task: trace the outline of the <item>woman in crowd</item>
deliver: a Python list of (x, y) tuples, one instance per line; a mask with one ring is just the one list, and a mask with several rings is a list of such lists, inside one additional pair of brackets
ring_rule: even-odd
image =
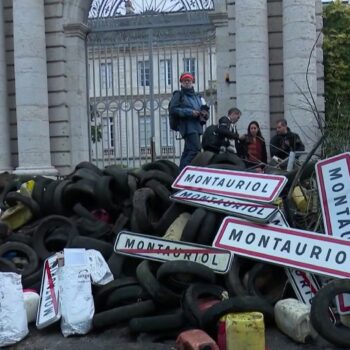
[(248, 168), (255, 167), (257, 171), (261, 171), (266, 164), (267, 160), (267, 154), (265, 141), (261, 133), (260, 127), (257, 121), (253, 121), (248, 125), (247, 134), (240, 136), (240, 138), (243, 148), (244, 159), (246, 163)]

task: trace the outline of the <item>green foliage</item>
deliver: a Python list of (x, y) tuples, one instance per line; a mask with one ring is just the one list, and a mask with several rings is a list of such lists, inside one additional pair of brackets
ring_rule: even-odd
[(350, 149), (349, 133), (350, 129), (350, 5), (344, 4), (339, 0), (336, 1), (324, 7), (324, 29), (323, 27), (324, 37), (323, 47), (324, 55), (325, 84), (326, 120), (326, 128), (329, 136), (326, 146), (326, 153), (329, 155), (333, 153), (337, 153), (341, 150), (345, 151)]

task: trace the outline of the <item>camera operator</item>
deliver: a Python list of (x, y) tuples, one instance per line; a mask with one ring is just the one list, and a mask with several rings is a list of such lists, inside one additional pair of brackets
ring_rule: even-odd
[[(237, 108), (234, 107), (229, 109), (227, 115), (220, 118), (218, 124), (209, 126), (205, 131), (203, 136), (202, 143), (202, 148), (206, 151), (210, 151), (216, 153), (220, 153), (221, 147), (225, 147), (229, 151), (238, 155), (241, 156), (241, 146), (239, 138), (239, 135), (237, 131), (236, 124), (240, 118), (242, 112)], [(230, 140), (233, 140), (233, 143), (230, 143)]]

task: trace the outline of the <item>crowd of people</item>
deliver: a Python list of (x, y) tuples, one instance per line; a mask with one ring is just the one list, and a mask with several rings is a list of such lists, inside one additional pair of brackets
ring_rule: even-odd
[[(246, 134), (240, 135), (237, 131), (237, 123), (241, 116), (241, 112), (236, 106), (229, 109), (227, 115), (220, 118), (217, 123), (206, 127), (203, 135), (203, 132), (203, 127), (208, 119), (209, 115), (209, 108), (205, 105), (205, 101), (195, 92), (193, 87), (194, 81), (192, 74), (186, 72), (180, 76), (181, 92), (181, 97), (173, 98), (169, 107), (170, 112), (178, 117), (179, 125), (178, 130), (185, 142), (184, 149), (180, 161), (180, 170), (190, 163), (201, 150), (219, 153), (224, 151), (233, 153), (243, 159), (247, 168), (254, 168), (258, 171), (262, 171), (267, 163), (267, 147), (258, 122), (256, 121), (251, 121), (248, 126)], [(296, 152), (304, 151), (305, 147), (298, 134), (291, 131), (285, 119), (281, 119), (276, 122), (276, 133), (271, 139), (269, 145), (271, 159), (275, 160), (277, 163), (282, 161), (288, 157), (291, 151)], [(199, 141), (202, 134), (202, 143)]]

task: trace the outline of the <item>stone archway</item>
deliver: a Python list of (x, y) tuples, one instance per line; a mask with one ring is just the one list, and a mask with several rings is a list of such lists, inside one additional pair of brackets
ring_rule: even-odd
[(63, 13), (65, 24), (80, 23), (86, 24), (87, 22), (88, 16), (93, 0), (65, 0), (64, 3), (64, 11)]
[[(79, 162), (83, 160), (89, 160), (89, 134), (87, 126), (88, 111), (87, 90), (85, 41), (88, 30), (87, 21), (90, 10), (94, 0), (64, 0), (63, 20), (65, 37), (67, 89), (67, 101), (69, 108), (68, 116), (70, 128), (70, 159), (71, 167), (73, 167)], [(124, 4), (121, 0), (113, 2), (107, 2), (111, 9)], [(182, 3), (185, 5), (183, 11), (189, 10), (186, 6), (191, 3), (186, 0), (179, 0), (178, 4)], [(217, 0), (214, 0), (212, 4), (216, 4)]]

